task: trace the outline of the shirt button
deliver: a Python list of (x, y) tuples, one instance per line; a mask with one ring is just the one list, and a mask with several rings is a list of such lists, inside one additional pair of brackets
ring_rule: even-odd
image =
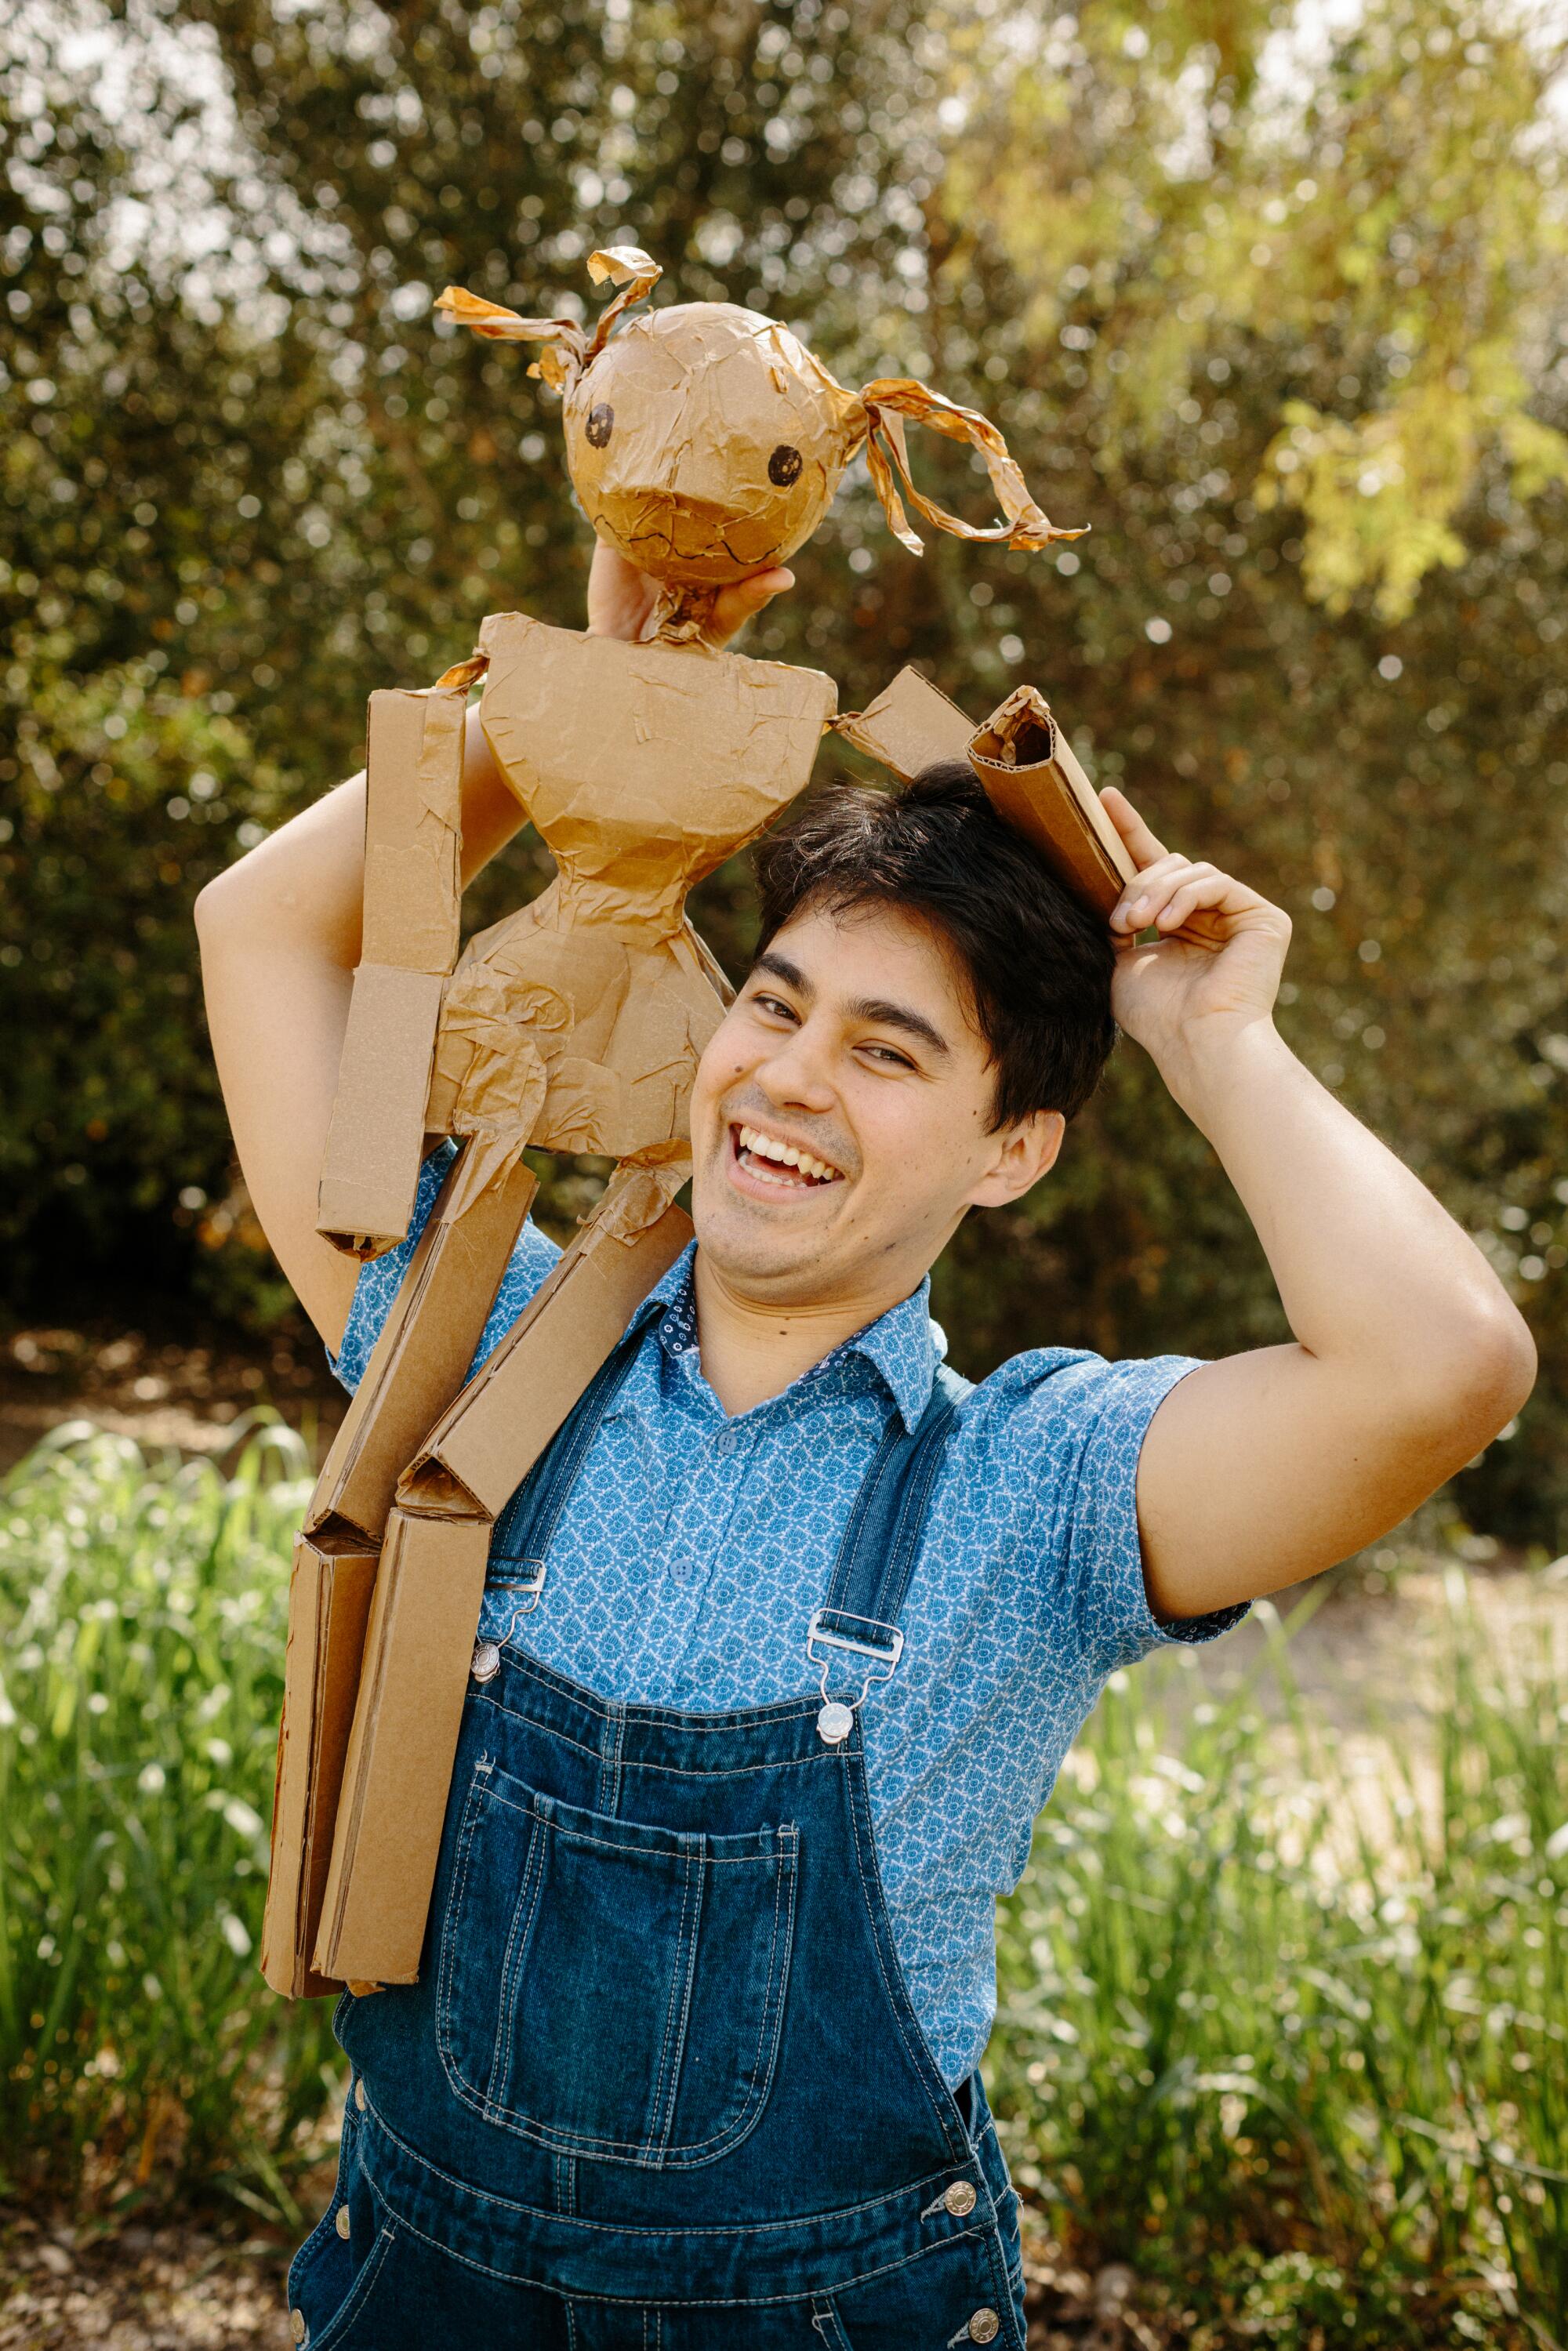
[(346, 2205), (340, 2208), (336, 2217), (335, 2226), (338, 2235), (345, 2241), (349, 2239), (350, 2231), (350, 2223), (349, 2211)]
[(967, 2217), (974, 2210), (977, 2201), (977, 2192), (973, 2184), (967, 2179), (960, 2179), (951, 2184), (946, 2192), (944, 2202), (948, 2212), (955, 2217)]
[(739, 1439), (733, 1430), (727, 1428), (719, 1434), (716, 1440), (716, 1449), (720, 1456), (727, 1458), (733, 1455), (737, 1448)]
[(302, 2309), (296, 2308), (290, 2311), (289, 2321), (292, 2338), (296, 2345), (302, 2346), (308, 2342), (308, 2325)]
[(357, 2109), (361, 2112), (365, 2111), (366, 2102), (366, 2095), (362, 2079), (356, 2079), (354, 2090), (354, 2102)]
[(983, 2306), (971, 2316), (967, 2330), (969, 2337), (974, 2343), (987, 2344), (992, 2342), (999, 2333), (1000, 2320), (996, 2310), (988, 2306)]

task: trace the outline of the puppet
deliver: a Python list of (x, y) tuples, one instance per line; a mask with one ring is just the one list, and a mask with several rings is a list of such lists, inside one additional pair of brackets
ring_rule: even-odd
[[(861, 447), (893, 531), (919, 554), (904, 503), (956, 535), (1032, 550), (1066, 538), (1036, 506), (995, 426), (910, 379), (882, 379), (852, 394), (785, 328), (737, 306), (695, 302), (625, 318), (662, 273), (635, 247), (592, 255), (590, 274), (620, 287), (591, 331), (564, 318), (529, 319), (453, 287), (436, 307), (481, 335), (543, 346), (531, 371), (561, 393), (570, 475), (595, 532), (660, 585), (641, 643), (596, 638), (507, 613), (485, 621), (476, 654), (425, 693), (373, 695), (369, 731), (364, 935), (321, 1187), (320, 1230), (341, 1249), (371, 1259), (406, 1236), (422, 1156), (436, 1137), (456, 1143), (456, 1156), (314, 1494), (305, 1541), (316, 1562), (380, 1554), (329, 1883), (321, 1886), (326, 1816), (316, 1823), (317, 1863), (295, 1884), (280, 1970), (303, 1989), (319, 1907), (321, 1977), (410, 1980), (414, 1971), (493, 1520), (690, 1230), (673, 1203), (688, 1174), (687, 1109), (693, 1075), (730, 991), (683, 912), (692, 884), (762, 831), (804, 788), (825, 726), (878, 752), (876, 726), (835, 719), (834, 683), (819, 673), (718, 652), (706, 639), (717, 588), (788, 557), (811, 535)], [(484, 676), (480, 720), (499, 768), (557, 861), (557, 877), (539, 898), (457, 950), (463, 714), (470, 687)], [(471, 1360), (536, 1186), (522, 1155), (528, 1146), (603, 1155), (616, 1164), (607, 1189), (536, 1300), (471, 1378)], [(1002, 519), (977, 528), (932, 504), (909, 479), (905, 422), (920, 421), (982, 455)], [(392, 1855), (407, 1898), (390, 1927), (384, 1893)], [(425, 1760), (418, 1775), (396, 1766), (411, 1738)], [(399, 1682), (396, 1644), (420, 1670)]]
[[(618, 1171), (572, 1249), (633, 1240), (655, 1226), (690, 1172), (683, 1142), (692, 1071), (727, 1000), (724, 977), (683, 915), (689, 888), (768, 825), (807, 782), (822, 727), (837, 722), (833, 682), (815, 672), (716, 652), (704, 640), (716, 588), (794, 552), (819, 525), (851, 459), (862, 445), (894, 532), (919, 553), (903, 503), (963, 537), (1034, 549), (1065, 537), (1036, 506), (995, 426), (910, 379), (883, 379), (851, 394), (786, 328), (735, 305), (693, 302), (626, 318), (661, 276), (646, 254), (623, 246), (591, 257), (591, 275), (620, 287), (591, 332), (566, 319), (528, 319), (451, 287), (437, 308), (483, 336), (544, 346), (531, 371), (561, 393), (570, 475), (595, 531), (661, 585), (640, 646), (552, 628), (517, 613), (486, 620), (475, 660), (449, 673), (429, 695), (371, 697), (364, 946), (322, 1183), (321, 1231), (354, 1255), (376, 1256), (404, 1237), (422, 1152), (442, 1134), (461, 1145), (421, 1281), (406, 1280), (342, 1442), (404, 1468), (432, 1425), (433, 1384), (456, 1393), (534, 1187), (520, 1165), (526, 1145), (605, 1155)], [(540, 898), (476, 938), (456, 959), (460, 703), (483, 674), (482, 724), (498, 764), (558, 862), (557, 878)], [(984, 456), (1003, 518), (983, 528), (947, 514), (912, 486), (904, 436), (908, 418), (972, 444)], [(443, 1277), (464, 1228), (462, 1280)], [(342, 1514), (379, 1533), (373, 1508)]]

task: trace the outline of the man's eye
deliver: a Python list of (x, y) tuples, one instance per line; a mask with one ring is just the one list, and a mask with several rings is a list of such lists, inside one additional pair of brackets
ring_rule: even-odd
[(892, 1067), (911, 1071), (915, 1067), (910, 1058), (894, 1049), (882, 1044), (873, 1044), (862, 1049), (869, 1057), (873, 1058)]
[(753, 1006), (773, 1017), (792, 1020), (795, 1017), (791, 1008), (778, 998), (760, 993), (753, 995), (750, 1000)]

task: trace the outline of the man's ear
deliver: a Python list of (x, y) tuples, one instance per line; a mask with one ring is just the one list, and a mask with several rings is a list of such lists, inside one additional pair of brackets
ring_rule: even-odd
[(1006, 1205), (1020, 1197), (1054, 1165), (1065, 1134), (1066, 1120), (1060, 1112), (1040, 1110), (1004, 1128), (996, 1134), (997, 1155), (990, 1172), (970, 1192), (968, 1205), (985, 1207)]

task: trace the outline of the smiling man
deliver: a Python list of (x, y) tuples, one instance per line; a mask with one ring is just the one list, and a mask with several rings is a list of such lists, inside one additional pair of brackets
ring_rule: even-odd
[[(1419, 1184), (1292, 1056), (1271, 1024), (1290, 923), (1243, 883), (1164, 849), (1122, 794), (1103, 798), (1140, 870), (1108, 930), (1065, 893), (960, 767), (936, 767), (896, 795), (845, 788), (820, 798), (758, 852), (763, 933), (751, 972), (703, 1058), (692, 1105), (695, 1238), (497, 1523), (420, 1983), (341, 2002), (336, 2023), (354, 2072), (335, 2197), (290, 2273), (295, 2337), (326, 2351), (515, 2344), (545, 2351), (949, 2351), (965, 2343), (1025, 2346), (1018, 2217), (977, 2069), (995, 2009), (993, 1903), (1015, 1883), (1062, 1756), (1110, 1673), (1159, 1645), (1208, 1640), (1261, 1594), (1319, 1571), (1392, 1526), (1499, 1430), (1531, 1384), (1531, 1341), (1483, 1259)], [(925, 1275), (966, 1214), (1016, 1200), (1049, 1173), (1120, 1023), (1223, 1161), (1269, 1255), (1293, 1339), (1211, 1363), (1033, 1348), (971, 1388), (945, 1367)], [(204, 893), (199, 911), (212, 1031), (243, 1164), (263, 1226), (350, 1387), (361, 1374), (414, 1242), (359, 1272), (315, 1235), (316, 1190), (357, 951), (364, 788), (357, 778), (285, 828)], [(464, 802), (470, 871), (517, 828), (517, 812), (471, 722)], [(549, 1272), (556, 1250), (526, 1228), (480, 1346), (486, 1353)], [(601, 549), (590, 592), (595, 629), (634, 635), (645, 586)], [(719, 599), (718, 623), (733, 629), (789, 579), (773, 571)], [(444, 1145), (422, 1176), (416, 1234), (451, 1155)]]

